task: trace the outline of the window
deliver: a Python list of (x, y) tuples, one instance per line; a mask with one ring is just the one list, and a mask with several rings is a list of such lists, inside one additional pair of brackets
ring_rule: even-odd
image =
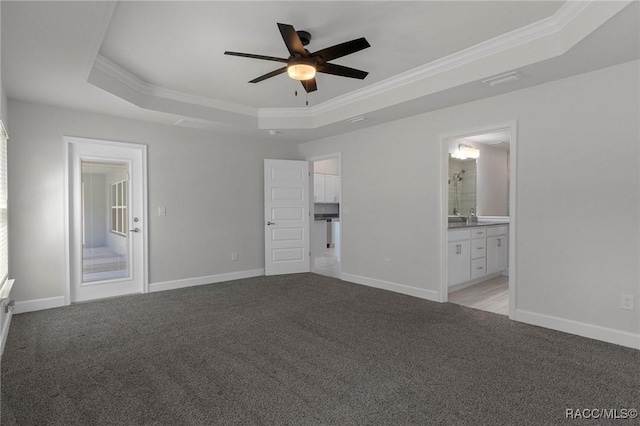
[(126, 235), (127, 231), (127, 181), (125, 180), (111, 184), (111, 232), (122, 235)]
[(7, 177), (7, 141), (8, 137), (4, 125), (0, 120), (0, 285), (2, 285), (8, 276), (8, 200)]

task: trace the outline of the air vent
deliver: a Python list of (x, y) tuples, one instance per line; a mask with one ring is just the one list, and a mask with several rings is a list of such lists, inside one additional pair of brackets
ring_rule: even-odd
[(520, 80), (523, 76), (516, 71), (508, 73), (493, 77), (492, 77), (481, 82), (491, 87), (496, 87), (496, 86), (516, 81)]
[(209, 127), (210, 123), (206, 121), (200, 121), (189, 119), (181, 118), (175, 123), (173, 123), (177, 126), (194, 129), (202, 130), (208, 127)]
[(367, 117), (363, 116), (359, 116), (348, 119), (347, 122), (353, 124), (369, 120)]

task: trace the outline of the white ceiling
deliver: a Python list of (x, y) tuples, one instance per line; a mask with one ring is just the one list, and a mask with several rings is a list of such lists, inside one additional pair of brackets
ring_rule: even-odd
[[(2, 79), (8, 96), (12, 98), (171, 124), (181, 119), (183, 124), (229, 133), (268, 135), (268, 130), (277, 130), (276, 137), (305, 141), (496, 94), (638, 58), (638, 1), (629, 7), (627, 2), (499, 1), (376, 1), (192, 2), (2, 2)], [(276, 25), (279, 21), (312, 33), (310, 52), (364, 35), (373, 47), (339, 59), (334, 63), (370, 71), (365, 81), (319, 74), (317, 91), (308, 95), (309, 108), (301, 86), (284, 74), (254, 85), (246, 81), (280, 67), (278, 63), (222, 55), (227, 50), (284, 57), (288, 55)], [(522, 74), (523, 80), (493, 89), (479, 82), (486, 78), (516, 69)], [(346, 119), (361, 115), (370, 119), (353, 125), (347, 123)]]
[(345, 93), (385, 79), (504, 33), (552, 15), (560, 6), (559, 2), (409, 2), (386, 1), (373, 3), (349, 2), (330, 3), (322, 2), (159, 2), (130, 2), (118, 4), (100, 50), (100, 54), (149, 83), (182, 92), (260, 108), (296, 107), (304, 105), (304, 99), (294, 97), (294, 91), (302, 89), (301, 84), (281, 75), (257, 84), (247, 84), (249, 80), (281, 67), (280, 63), (227, 56), (222, 55), (226, 50), (288, 58), (288, 53), (276, 24), (282, 22), (311, 33), (312, 39), (307, 48), (311, 52), (364, 36), (373, 47), (334, 61), (339, 64), (368, 71), (370, 75), (363, 81), (322, 74), (317, 77), (319, 90), (309, 95), (309, 100), (315, 105)]
[(504, 131), (499, 131), (487, 133), (483, 133), (474, 135), (466, 136), (462, 138), (454, 140), (455, 143), (469, 143), (469, 142), (482, 144), (509, 151), (510, 147), (511, 137), (510, 130), (502, 130)]

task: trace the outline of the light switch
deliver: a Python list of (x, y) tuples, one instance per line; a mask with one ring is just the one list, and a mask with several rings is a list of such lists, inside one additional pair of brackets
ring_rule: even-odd
[(166, 216), (166, 207), (163, 206), (158, 208), (158, 215), (161, 216)]

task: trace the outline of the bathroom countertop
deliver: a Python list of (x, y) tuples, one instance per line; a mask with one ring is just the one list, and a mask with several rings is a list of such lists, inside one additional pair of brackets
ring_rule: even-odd
[(323, 213), (319, 214), (315, 214), (314, 217), (315, 220), (320, 220), (337, 219), (339, 218), (339, 214), (327, 213), (321, 214)]
[(448, 229), (460, 229), (476, 227), (483, 226), (492, 226), (509, 225), (509, 222), (473, 222), (467, 226), (466, 222), (452, 222), (448, 224)]

